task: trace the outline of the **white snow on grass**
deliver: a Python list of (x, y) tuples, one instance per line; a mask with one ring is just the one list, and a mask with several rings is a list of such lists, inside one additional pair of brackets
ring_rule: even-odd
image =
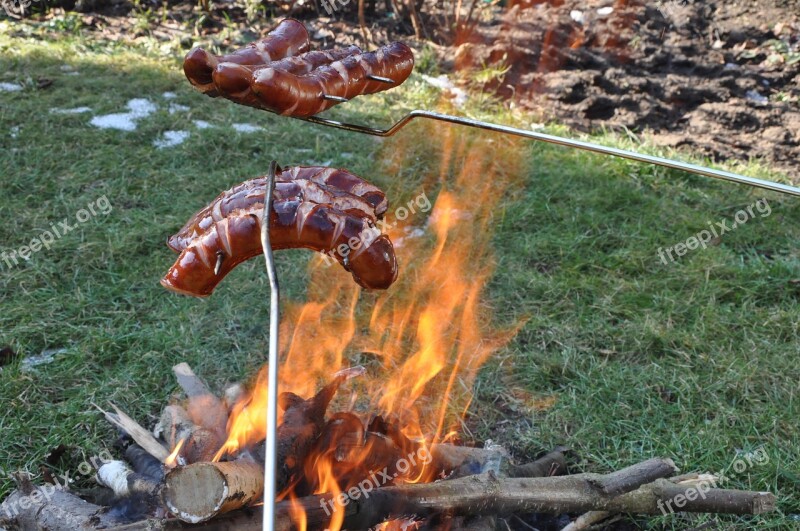
[(4, 82), (0, 82), (0, 91), (9, 92), (14, 92), (21, 91), (23, 87), (19, 84), (15, 83)]
[(20, 370), (24, 372), (29, 372), (38, 366), (48, 364), (54, 361), (56, 357), (67, 352), (67, 348), (59, 348), (57, 349), (47, 349), (41, 352), (40, 354), (23, 358), (20, 364)]
[(182, 112), (191, 110), (189, 106), (188, 106), (176, 103), (170, 103), (168, 109), (169, 114), (173, 114), (177, 112)]
[(127, 106), (130, 112), (124, 113), (115, 113), (93, 117), (90, 123), (96, 127), (103, 129), (115, 129), (125, 131), (135, 131), (137, 126), (135, 121), (148, 116), (157, 110), (157, 106), (147, 99), (139, 98), (128, 101)]
[(10, 133), (9, 133), (12, 138), (17, 138), (20, 130), (20, 126), (14, 126), (10, 128)]
[(202, 120), (194, 120), (193, 122), (196, 128), (199, 129), (207, 129), (213, 127), (209, 122)]
[(84, 107), (78, 107), (69, 109), (59, 108), (51, 108), (49, 113), (56, 114), (62, 114), (66, 115), (73, 114), (80, 114), (88, 112), (91, 112), (92, 108), (83, 106)]
[(162, 98), (169, 100), (171, 99), (175, 99), (177, 96), (177, 94), (173, 92), (169, 91), (162, 93)]
[(91, 119), (90, 124), (101, 129), (114, 129), (124, 131), (135, 131), (137, 127), (135, 122), (135, 118), (129, 113), (115, 113), (117, 114), (112, 114), (97, 116)]
[(166, 131), (161, 138), (154, 141), (153, 144), (156, 148), (161, 149), (179, 145), (189, 138), (190, 134), (188, 131)]
[(127, 104), (127, 106), (130, 111), (136, 118), (140, 118), (148, 116), (155, 112), (157, 109), (156, 105), (147, 99), (139, 98), (130, 100)]
[(264, 128), (253, 124), (247, 123), (235, 123), (231, 125), (235, 131), (242, 133), (252, 133), (265, 130)]

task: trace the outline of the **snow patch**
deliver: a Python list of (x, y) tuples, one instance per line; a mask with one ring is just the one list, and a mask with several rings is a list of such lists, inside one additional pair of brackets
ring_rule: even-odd
[(137, 98), (129, 101), (126, 105), (130, 112), (124, 113), (115, 113), (93, 117), (89, 124), (102, 129), (115, 129), (125, 131), (136, 131), (136, 120), (149, 116), (157, 110), (157, 106), (149, 100), (141, 98)]
[(749, 90), (746, 94), (746, 98), (754, 103), (762, 105), (768, 103), (769, 99), (761, 94), (755, 90)]
[(169, 91), (162, 93), (162, 98), (169, 100), (174, 99), (177, 97), (177, 94), (173, 92)]
[(102, 129), (114, 129), (124, 131), (135, 131), (137, 126), (131, 113), (117, 113), (98, 116), (92, 118), (89, 124)]
[(407, 226), (403, 228), (404, 232), (400, 237), (396, 236), (392, 238), (393, 246), (396, 248), (400, 248), (404, 246), (407, 240), (416, 239), (424, 236), (426, 232), (423, 228), (419, 227), (411, 226)]
[(153, 144), (156, 148), (161, 149), (179, 145), (189, 138), (190, 134), (188, 131), (166, 131), (161, 138), (154, 141)]
[(199, 129), (207, 129), (213, 127), (209, 122), (202, 120), (194, 120), (193, 122), (196, 128)]
[(188, 106), (176, 103), (170, 103), (168, 109), (169, 114), (173, 114), (177, 112), (181, 112), (188, 111), (191, 109)]
[(66, 115), (73, 114), (80, 114), (88, 112), (91, 112), (92, 108), (83, 106), (84, 107), (78, 107), (69, 109), (57, 108), (51, 108), (49, 113), (56, 114), (62, 114)]
[(16, 83), (0, 82), (0, 91), (9, 92), (16, 92), (22, 90), (22, 86)]
[(251, 133), (260, 131), (264, 130), (263, 127), (248, 123), (235, 123), (231, 125), (235, 131), (242, 133)]
[(127, 106), (131, 114), (136, 118), (140, 118), (148, 116), (155, 112), (157, 110), (157, 106), (149, 100), (141, 98), (131, 99), (127, 104)]
[(57, 349), (48, 349), (43, 351), (37, 355), (27, 357), (22, 360), (20, 364), (20, 369), (24, 372), (28, 372), (38, 366), (48, 364), (55, 360), (56, 356), (67, 352), (67, 348), (61, 348)]
[(583, 11), (577, 10), (574, 10), (570, 11), (570, 18), (574, 21), (579, 24), (583, 24), (584, 20), (584, 15)]

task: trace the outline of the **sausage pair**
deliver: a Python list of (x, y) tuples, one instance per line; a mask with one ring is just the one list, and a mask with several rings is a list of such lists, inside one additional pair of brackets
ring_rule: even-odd
[[(273, 249), (306, 248), (330, 255), (351, 273), (358, 284), (369, 289), (387, 289), (397, 277), (397, 262), (391, 241), (376, 228), (374, 222), (382, 217), (388, 206), (385, 195), (379, 189), (347, 171), (320, 167), (291, 167), (277, 173), (270, 220), (270, 241)], [(193, 296), (209, 296), (218, 283), (238, 264), (262, 253), (260, 234), (267, 181), (267, 177), (260, 177), (240, 184), (224, 192), (193, 216), (180, 231), (169, 239), (168, 246), (181, 254), (160, 283), (168, 289)]]
[(191, 83), (209, 96), (220, 95), (237, 103), (289, 116), (304, 118), (315, 115), (337, 104), (360, 95), (376, 93), (398, 86), (407, 79), (413, 69), (414, 61), (412, 51), (404, 44), (396, 41), (371, 52), (363, 52), (356, 46), (332, 50), (308, 52), (310, 46), (305, 26), (293, 19), (285, 19), (263, 39), (229, 55), (215, 56), (200, 48), (190, 51), (184, 62), (184, 70)]

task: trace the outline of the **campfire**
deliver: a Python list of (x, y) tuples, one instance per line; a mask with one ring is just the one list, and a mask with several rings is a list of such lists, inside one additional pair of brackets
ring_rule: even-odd
[[(309, 247), (322, 252), (314, 258), (306, 302), (285, 307), (281, 320), (277, 447), (277, 500), (264, 499), (268, 396), (266, 366), (250, 381), (214, 391), (185, 363), (174, 366), (174, 375), (184, 395), (165, 406), (156, 425), (144, 427), (115, 405), (100, 408), (106, 418), (122, 432), (121, 459), (96, 462), (96, 478), (105, 495), (87, 501), (62, 489), (49, 494), (20, 476), (18, 490), (3, 504), (1, 514), (21, 529), (261, 529), (263, 504), (276, 503), (277, 530), (405, 529), (495, 529), (500, 518), (555, 528), (547, 516), (582, 515), (567, 527), (575, 531), (616, 513), (659, 514), (674, 511), (756, 514), (775, 508), (772, 494), (718, 489), (715, 477), (704, 474), (683, 474), (670, 459), (654, 458), (608, 474), (568, 473), (569, 450), (561, 446), (528, 463), (513, 459), (505, 449), (488, 443), (480, 448), (460, 445), (464, 417), (472, 400), (473, 384), (484, 362), (513, 338), (521, 323), (499, 329), (492, 321), (483, 292), (493, 270), (489, 240), (499, 203), (513, 182), (514, 163), (494, 156), (499, 148), (484, 138), (471, 142), (447, 130), (440, 174), (420, 177), (416, 194), (383, 205), (381, 191), (345, 170), (296, 168), (281, 170), (270, 211), (263, 178), (245, 182), (223, 193), (189, 222), (169, 245), (181, 255), (161, 283), (178, 292), (206, 296), (239, 262), (261, 254), (257, 228), (269, 218), (272, 230), (287, 230), (274, 248)], [(259, 65), (243, 62), (233, 70), (247, 79), (250, 92), (221, 93), (226, 97), (259, 108), (279, 108), (256, 88), (272, 77), (253, 74)], [(211, 96), (217, 91), (206, 68), (218, 68), (219, 58), (193, 51), (193, 83)], [(376, 245), (384, 245), (370, 264), (387, 268), (374, 284), (360, 272), (357, 261)], [(377, 233), (341, 251), (338, 239), (355, 223)], [(257, 46), (237, 58), (263, 59)], [(462, 170), (451, 175), (452, 159), (466, 160)], [(215, 74), (233, 76), (224, 59)], [(331, 237), (325, 240), (303, 234), (306, 229)], [(368, 293), (358, 284), (385, 289)], [(307, 51), (301, 35), (295, 51)], [(381, 83), (382, 75), (372, 75), (371, 82)], [(281, 224), (291, 208), (291, 223)], [(331, 257), (344, 267), (330, 267)]]
[[(488, 318), (482, 292), (492, 269), (488, 240), (493, 211), (505, 186), (512, 186), (487, 143), (447, 136), (446, 143), (469, 162), (451, 178), (452, 184), (432, 201), (428, 194), (440, 176), (429, 176), (418, 193), (400, 204), (419, 213), (400, 222), (390, 204), (386, 227), (404, 270), (391, 290), (365, 294), (348, 273), (319, 254), (313, 261), (306, 303), (289, 305), (282, 316), (278, 449), (279, 455), (277, 529), (494, 529), (499, 518), (535, 523), (542, 529), (553, 529), (569, 515), (583, 514), (570, 529), (579, 529), (616, 513), (661, 514), (678, 511), (754, 514), (774, 509), (774, 497), (768, 493), (715, 489), (717, 478), (706, 474), (680, 474), (672, 460), (655, 458), (609, 474), (568, 474), (570, 452), (558, 447), (531, 463), (519, 462), (498, 446), (472, 447), (460, 445), (462, 420), (471, 402), (473, 383), (482, 364), (512, 338), (517, 328), (497, 329)], [(251, 381), (214, 391), (186, 364), (178, 364), (173, 374), (184, 395), (165, 406), (156, 425), (143, 427), (115, 406), (103, 407), (105, 417), (123, 432), (125, 443), (120, 459), (97, 463), (97, 480), (109, 494), (90, 503), (64, 490), (48, 497), (35, 494), (43, 490), (20, 478), (20, 488), (2, 507), (22, 529), (242, 529), (262, 529), (266, 389), (265, 368)], [(449, 175), (451, 160), (445, 154), (441, 172)], [(129, 507), (134, 504), (139, 519), (131, 523)]]

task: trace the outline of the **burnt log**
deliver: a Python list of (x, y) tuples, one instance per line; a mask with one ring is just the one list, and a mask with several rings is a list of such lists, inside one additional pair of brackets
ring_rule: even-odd
[[(277, 430), (277, 460), (279, 464), (277, 472), (277, 491), (280, 492), (302, 479), (304, 472), (303, 466), (309, 453), (323, 429), (328, 406), (343, 383), (351, 378), (362, 375), (365, 371), (361, 366), (339, 371), (331, 382), (324, 387), (314, 396), (306, 400), (293, 393), (285, 392), (279, 396), (279, 407), (284, 410), (282, 422)], [(265, 443), (263, 442), (257, 446), (255, 454), (257, 459), (263, 463), (265, 462)]]

